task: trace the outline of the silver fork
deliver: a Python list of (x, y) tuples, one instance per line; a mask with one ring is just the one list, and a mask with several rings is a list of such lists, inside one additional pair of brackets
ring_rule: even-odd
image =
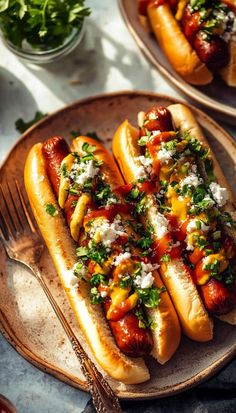
[(28, 210), (21, 190), (17, 180), (10, 185), (6, 181), (6, 192), (0, 183), (0, 199), (2, 198), (0, 209), (0, 237), (7, 253), (8, 257), (23, 264), (31, 270), (39, 282), (52, 306), (70, 341), (73, 349), (79, 361), (83, 373), (86, 379), (92, 398), (95, 409), (99, 413), (122, 413), (118, 398), (114, 393), (107, 381), (103, 377), (82, 347), (46, 284), (39, 269), (39, 262), (44, 246)]

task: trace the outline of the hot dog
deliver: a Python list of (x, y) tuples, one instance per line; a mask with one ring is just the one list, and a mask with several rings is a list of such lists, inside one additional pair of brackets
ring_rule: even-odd
[(235, 3), (232, 1), (222, 1), (218, 0), (214, 2), (206, 0), (200, 2), (193, 0), (140, 0), (138, 3), (138, 12), (142, 22), (146, 25), (148, 21), (151, 28), (161, 47), (174, 69), (187, 81), (193, 84), (200, 85), (208, 84), (212, 81), (214, 73), (219, 73), (229, 86), (236, 86), (236, 44), (235, 40), (236, 34), (236, 24)]
[[(157, 267), (150, 262), (148, 247), (141, 246), (145, 240), (141, 235), (142, 230), (131, 214), (131, 209), (114, 188), (123, 186), (123, 180), (111, 156), (103, 146), (90, 138), (80, 137), (73, 141), (72, 153), (63, 139), (55, 136), (42, 144), (35, 145), (29, 153), (25, 168), (25, 184), (30, 203), (37, 222), (47, 245), (64, 288), (83, 332), (97, 361), (110, 376), (127, 384), (145, 382), (150, 376), (142, 359), (136, 357), (152, 354), (160, 363), (164, 363), (173, 355), (179, 344), (180, 338), (180, 328), (177, 316), (170, 299), (157, 272)], [(140, 231), (135, 231), (136, 226)]]
[[(140, 201), (141, 196), (146, 198), (145, 207), (142, 211), (138, 207), (138, 213), (142, 213), (144, 222), (148, 218), (153, 225), (153, 262), (160, 263), (160, 274), (170, 294), (180, 318), (185, 334), (195, 340), (210, 338), (210, 318), (206, 316), (201, 318), (196, 326), (196, 320), (207, 311), (210, 316), (217, 316), (232, 324), (236, 324), (235, 239), (235, 212), (233, 204), (233, 195), (195, 119), (189, 109), (182, 105), (172, 105), (167, 108), (155, 107), (139, 116), (140, 129), (136, 129), (126, 121), (116, 131), (113, 142), (113, 151), (126, 182), (132, 182), (132, 192), (136, 187), (139, 194), (132, 202)], [(202, 336), (201, 329), (209, 334)], [(127, 191), (127, 200), (131, 196)], [(145, 187), (150, 189), (145, 191)]]
[[(153, 341), (151, 333), (149, 329), (139, 328), (139, 318), (131, 311), (125, 313), (124, 317), (120, 317), (116, 320), (109, 319), (109, 323), (115, 339), (119, 344), (119, 348), (126, 354), (134, 357), (143, 356), (149, 354), (153, 347)], [(66, 152), (66, 142), (61, 138), (56, 137), (51, 139), (50, 139), (43, 144), (42, 153), (46, 163), (46, 168), (56, 196), (59, 197), (61, 166), (63, 159), (70, 154), (68, 146)], [(66, 218), (69, 225), (70, 225), (75, 207), (72, 203), (78, 201), (79, 195), (74, 195), (69, 193), (64, 207)], [(104, 302), (104, 308), (107, 316), (110, 306), (108, 302)], [(101, 217), (108, 212), (106, 210), (100, 210), (101, 214)], [(90, 212), (90, 218), (92, 218)]]

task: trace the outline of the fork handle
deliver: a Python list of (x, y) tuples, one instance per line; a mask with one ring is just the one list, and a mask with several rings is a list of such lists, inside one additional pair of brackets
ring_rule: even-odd
[(103, 377), (94, 364), (83, 349), (81, 345), (67, 321), (61, 310), (50, 291), (39, 270), (35, 265), (30, 267), (33, 272), (34, 272), (46, 295), (55, 312), (71, 343), (73, 349), (80, 363), (81, 369), (86, 379), (92, 398), (95, 409), (99, 413), (122, 413), (119, 401), (117, 397), (106, 380)]

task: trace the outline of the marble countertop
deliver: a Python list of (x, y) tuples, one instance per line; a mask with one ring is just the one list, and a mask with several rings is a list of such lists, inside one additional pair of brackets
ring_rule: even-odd
[[(105, 92), (110, 92), (120, 90), (144, 90), (153, 91), (179, 98), (184, 99), (149, 63), (143, 56), (129, 33), (123, 21), (115, 0), (87, 0), (88, 5), (92, 8), (92, 14), (87, 20), (85, 36), (80, 46), (69, 56), (58, 62), (44, 66), (27, 65), (18, 59), (6, 49), (0, 41), (0, 162), (4, 159), (9, 150), (19, 137), (14, 124), (15, 120), (21, 117), (27, 121), (34, 117), (36, 110), (49, 113), (75, 100)], [(46, 413), (54, 411), (58, 413), (78, 413), (83, 410), (90, 396), (85, 393), (77, 390), (38, 370), (25, 360), (0, 335), (0, 392), (10, 399), (16, 406), (19, 413)], [(225, 127), (236, 137), (236, 129), (223, 125)]]

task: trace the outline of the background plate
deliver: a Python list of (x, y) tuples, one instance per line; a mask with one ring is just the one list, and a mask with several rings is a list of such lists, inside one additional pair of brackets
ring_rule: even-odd
[[(87, 390), (86, 384), (68, 340), (47, 301), (41, 288), (30, 272), (24, 267), (7, 260), (3, 250), (0, 245), (0, 318), (3, 334), (19, 353), (39, 368), (76, 387)], [(137, 111), (149, 109), (153, 104), (168, 105), (177, 101), (175, 99), (155, 94), (136, 92), (122, 92), (114, 94), (98, 96), (76, 102), (49, 116), (27, 131), (17, 143), (8, 156), (0, 171), (0, 182), (18, 178), (23, 189), (23, 170), (26, 156), (32, 145), (54, 135), (61, 135), (70, 140), (70, 131), (75, 130), (84, 133), (96, 131), (110, 149), (113, 132), (126, 117), (136, 125)], [(214, 339), (211, 343), (196, 343), (186, 338), (182, 339), (181, 346), (171, 361), (164, 366), (160, 366), (151, 358), (147, 360), (151, 373), (151, 380), (144, 384), (133, 386), (126, 386), (109, 379), (111, 385), (120, 397), (128, 399), (165, 397), (187, 389), (208, 378), (229, 361), (236, 353), (236, 328), (216, 320)], [(232, 187), (236, 188), (235, 174), (236, 154), (235, 142), (217, 123), (200, 111), (190, 106), (201, 124)], [(64, 293), (61, 287), (48, 253), (45, 248), (41, 261), (42, 271), (51, 291), (58, 301), (76, 333), (91, 357), (90, 352), (79, 330)]]
[[(236, 116), (236, 88), (228, 87), (224, 81), (220, 77), (215, 78), (213, 82), (209, 85), (203, 86), (193, 86), (183, 80), (171, 66), (162, 51), (153, 35), (152, 35), (143, 28), (138, 18), (137, 9), (137, 2), (128, 0), (119, 0), (119, 5), (124, 19), (129, 30), (142, 51), (151, 62), (161, 73), (168, 80), (182, 92), (198, 103), (207, 107), (212, 110), (217, 111), (232, 118)], [(235, 119), (227, 120), (235, 123)]]

